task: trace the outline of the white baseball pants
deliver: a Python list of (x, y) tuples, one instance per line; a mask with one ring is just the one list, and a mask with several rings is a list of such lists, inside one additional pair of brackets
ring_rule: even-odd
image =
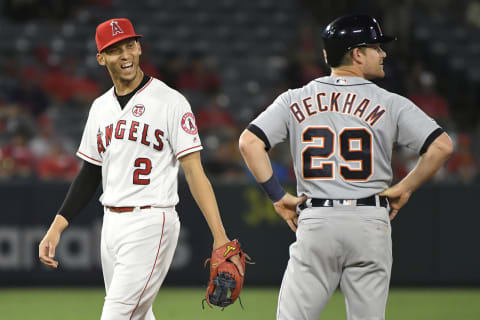
[(173, 258), (180, 230), (180, 224), (178, 216), (174, 208), (155, 208), (141, 209), (137, 207), (131, 212), (115, 213), (105, 207), (101, 239), (101, 257), (106, 293), (101, 320), (155, 320), (152, 310), (152, 304), (168, 271)]

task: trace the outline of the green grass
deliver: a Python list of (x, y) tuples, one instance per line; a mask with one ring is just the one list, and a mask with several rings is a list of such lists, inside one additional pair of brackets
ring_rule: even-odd
[[(41, 320), (45, 319), (54, 320), (58, 319), (71, 320), (99, 319), (104, 297), (104, 291), (98, 288), (84, 289), (56, 288), (58, 289), (0, 289), (0, 318), (11, 320)], [(154, 310), (157, 320), (167, 319), (172, 320), (201, 320), (206, 319), (210, 320), (225, 319), (233, 320), (242, 319), (254, 320), (259, 319), (275, 319), (277, 294), (279, 289), (258, 289), (252, 288), (244, 290), (241, 298), (246, 309), (242, 311), (238, 302), (223, 311), (217, 308), (201, 310), (201, 301), (204, 293), (203, 289), (173, 288), (162, 288), (154, 305)], [(444, 320), (480, 320), (480, 289), (392, 289), (389, 298), (386, 315), (388, 320)], [(324, 311), (320, 319), (346, 319), (343, 297), (340, 293), (336, 293)]]

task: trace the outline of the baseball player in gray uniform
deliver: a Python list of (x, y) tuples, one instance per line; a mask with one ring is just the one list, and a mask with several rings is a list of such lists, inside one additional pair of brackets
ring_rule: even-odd
[[(329, 24), (324, 31), (326, 61), (333, 68), (330, 76), (316, 79), (301, 88), (286, 91), (255, 119), (241, 135), (239, 144), (242, 155), (252, 173), (272, 201), (276, 211), (296, 233), (296, 241), (290, 247), (290, 257), (283, 279), (278, 299), (277, 320), (317, 319), (339, 285), (344, 295), (348, 319), (384, 319), (392, 264), (391, 221), (408, 200), (411, 194), (440, 168), (452, 152), (452, 141), (439, 126), (408, 99), (380, 88), (368, 80), (384, 77), (383, 64), (386, 54), (379, 45), (395, 39), (383, 34), (376, 20), (366, 15), (351, 15), (338, 18)], [(297, 197), (285, 192), (273, 174), (267, 151), (288, 138), (297, 181)], [(392, 179), (391, 158), (394, 143), (413, 149), (420, 157), (416, 167), (399, 183), (389, 188)]]

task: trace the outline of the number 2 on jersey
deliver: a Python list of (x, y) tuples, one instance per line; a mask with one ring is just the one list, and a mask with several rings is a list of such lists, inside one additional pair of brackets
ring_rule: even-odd
[[(340, 176), (347, 181), (366, 181), (372, 176), (372, 134), (365, 128), (345, 128), (339, 135), (339, 140), (340, 154), (341, 158), (347, 162), (355, 162), (360, 163), (360, 168), (355, 169), (348, 165), (339, 165)], [(334, 176), (335, 162), (331, 161), (326, 161), (335, 153), (335, 134), (329, 127), (309, 127), (302, 133), (302, 141), (309, 144), (315, 140), (319, 141), (319, 144), (307, 146), (302, 153), (302, 157), (303, 177), (308, 180), (313, 179), (332, 179)], [(313, 164), (314, 159), (326, 159), (317, 166)]]
[(133, 174), (133, 184), (142, 185), (146, 185), (150, 184), (150, 179), (144, 178), (140, 178), (140, 175), (145, 176), (149, 175), (151, 171), (152, 167), (152, 164), (150, 159), (146, 158), (137, 158), (134, 163), (134, 167), (139, 169), (135, 170)]

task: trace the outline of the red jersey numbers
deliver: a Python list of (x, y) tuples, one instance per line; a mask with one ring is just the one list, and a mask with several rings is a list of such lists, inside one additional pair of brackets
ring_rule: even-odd
[(195, 123), (195, 118), (193, 114), (189, 112), (184, 114), (181, 121), (181, 125), (184, 131), (192, 135), (193, 135), (197, 134), (198, 130)]
[[(340, 156), (348, 165), (339, 165), (340, 176), (346, 181), (366, 181), (372, 176), (373, 170), (373, 163), (372, 134), (365, 128), (345, 128), (338, 136), (338, 143)], [(303, 149), (302, 156), (302, 169), (304, 179), (333, 179), (335, 175), (335, 162), (330, 159), (335, 152), (335, 135), (331, 129), (327, 127), (308, 127), (302, 134), (302, 142), (310, 144)], [(313, 164), (317, 158), (317, 165)]]
[(134, 167), (136, 168), (133, 173), (133, 184), (140, 185), (146, 185), (150, 184), (150, 179), (145, 176), (147, 176), (151, 173), (152, 167), (152, 163), (150, 159), (146, 158), (137, 158), (134, 163)]

